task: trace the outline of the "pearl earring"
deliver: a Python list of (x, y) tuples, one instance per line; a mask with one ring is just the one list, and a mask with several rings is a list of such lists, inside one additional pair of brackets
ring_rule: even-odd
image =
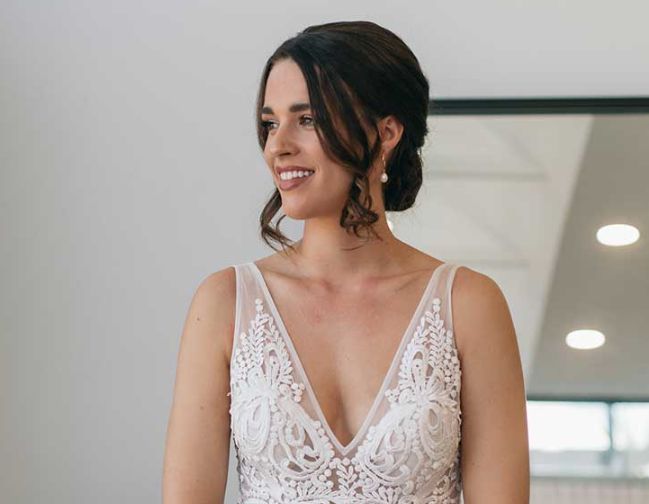
[(386, 170), (386, 163), (384, 154), (382, 152), (382, 159), (384, 167), (384, 169), (380, 177), (380, 181), (385, 184), (388, 180), (388, 176), (385, 170)]

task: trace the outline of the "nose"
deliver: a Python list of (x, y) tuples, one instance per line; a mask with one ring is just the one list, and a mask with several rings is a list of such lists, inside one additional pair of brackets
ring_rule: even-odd
[(269, 154), (275, 157), (284, 154), (291, 154), (296, 152), (297, 147), (290, 129), (290, 124), (285, 126), (281, 125), (276, 129), (269, 132), (266, 143), (266, 148)]

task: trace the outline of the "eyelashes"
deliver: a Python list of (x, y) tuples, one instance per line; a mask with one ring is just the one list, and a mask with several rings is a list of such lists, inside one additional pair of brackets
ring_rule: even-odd
[(261, 121), (261, 125), (262, 129), (268, 131), (270, 127), (271, 123), (272, 124), (274, 123), (271, 121)]
[[(268, 131), (271, 129), (272, 125), (276, 124), (276, 121), (262, 120), (260, 124), (263, 130)], [(314, 120), (311, 116), (306, 116), (306, 115), (300, 117), (300, 123), (303, 123), (303, 119), (304, 120), (308, 121), (308, 125), (311, 126), (315, 125), (315, 121)]]

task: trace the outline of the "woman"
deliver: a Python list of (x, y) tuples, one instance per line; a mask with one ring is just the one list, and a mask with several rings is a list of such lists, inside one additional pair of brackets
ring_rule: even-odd
[[(380, 503), (458, 503), (477, 504), (528, 503), (529, 469), (524, 383), (514, 327), (504, 295), (492, 279), (469, 268), (441, 261), (397, 239), (388, 228), (385, 212), (410, 209), (422, 183), (421, 149), (427, 130), (429, 86), (415, 56), (397, 35), (371, 22), (339, 22), (310, 27), (282, 44), (270, 58), (262, 75), (257, 105), (258, 138), (276, 189), (260, 216), (263, 240), (283, 246), (275, 254), (213, 273), (200, 284), (193, 298), (181, 340), (173, 405), (168, 428), (162, 491), (165, 504), (222, 502), (226, 485), (231, 431), (234, 437), (241, 502)], [(270, 220), (278, 211), (305, 222), (303, 238), (292, 244)]]

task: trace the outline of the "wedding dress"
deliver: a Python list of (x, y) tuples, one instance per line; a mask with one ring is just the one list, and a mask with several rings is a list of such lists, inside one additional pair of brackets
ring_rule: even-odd
[(460, 388), (461, 370), (453, 333), (450, 289), (459, 264), (443, 263), (434, 270), (401, 341), (380, 389), (360, 429), (347, 445), (342, 444), (329, 426), (262, 274), (254, 262), (236, 264), (236, 319), (230, 373), (230, 422), (236, 453), (240, 504), (294, 503), (457, 504), (461, 502), (460, 450), (461, 432)]

